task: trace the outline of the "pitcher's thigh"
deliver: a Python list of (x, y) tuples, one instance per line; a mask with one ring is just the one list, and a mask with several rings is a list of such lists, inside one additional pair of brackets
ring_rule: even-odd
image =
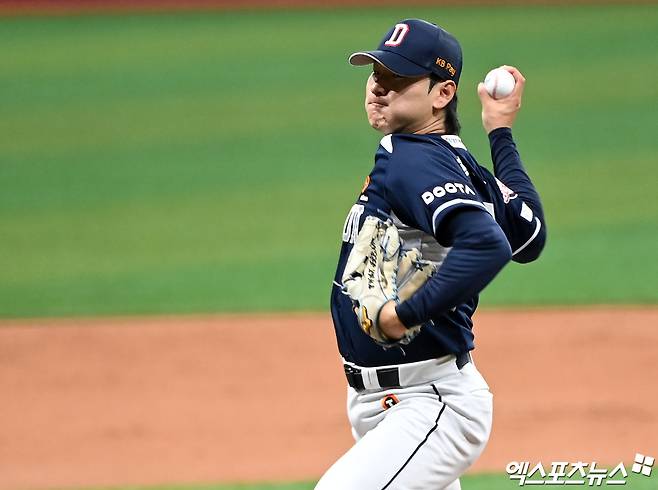
[(421, 403), (401, 403), (392, 408), (381, 423), (369, 432), (331, 467), (316, 486), (316, 490), (398, 490), (459, 489), (458, 479), (473, 460), (467, 456), (472, 453), (474, 459), (481, 451), (480, 444), (464, 435), (464, 419), (441, 402), (431, 400)]

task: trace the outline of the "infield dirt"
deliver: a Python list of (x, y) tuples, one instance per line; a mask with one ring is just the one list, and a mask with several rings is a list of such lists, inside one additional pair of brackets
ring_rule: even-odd
[[(299, 314), (292, 315), (17, 321), (0, 323), (0, 489), (87, 487), (168, 483), (315, 479), (352, 443), (344, 410), (345, 383), (328, 314)], [(476, 315), (477, 346), (474, 357), (495, 395), (494, 431), (487, 449), (472, 471), (503, 472), (508, 461), (593, 461), (606, 465), (631, 460), (636, 452), (658, 456), (658, 395), (656, 388), (658, 357), (658, 308), (593, 308), (565, 310), (485, 311)]]

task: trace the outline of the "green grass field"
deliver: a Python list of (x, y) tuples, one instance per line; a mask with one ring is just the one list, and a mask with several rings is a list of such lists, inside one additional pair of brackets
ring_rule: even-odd
[(169, 313), (303, 309), (326, 310), (343, 220), (371, 166), (379, 136), (367, 126), (362, 112), (362, 93), (367, 70), (350, 67), (345, 60), (351, 51), (373, 47), (391, 22), (410, 15), (440, 22), (460, 38), (466, 56), (459, 97), (464, 140), (484, 165), (489, 163), (488, 147), (480, 124), (475, 85), (491, 67), (504, 63), (519, 65), (528, 79), (525, 101), (515, 132), (522, 155), (544, 198), (550, 237), (543, 259), (532, 266), (510, 265), (483, 295), (484, 305), (536, 305), (606, 303), (656, 303), (658, 221), (656, 112), (658, 57), (650, 40), (658, 38), (658, 5), (639, 6), (472, 8), (350, 10), (0, 18), (0, 186), (0, 317)]
[[(154, 487), (122, 487), (111, 490), (313, 490), (315, 482), (300, 483), (262, 484), (209, 485), (198, 486), (186, 485), (177, 485)], [(518, 481), (509, 479), (508, 475), (483, 474), (479, 475), (466, 475), (459, 479), (463, 490), (510, 490), (521, 487)], [(627, 479), (624, 488), (631, 490), (656, 490), (658, 486), (656, 475), (648, 477), (631, 473)], [(591, 488), (587, 485), (575, 485), (576, 488)], [(611, 487), (605, 484), (605, 479), (602, 487)], [(526, 483), (523, 487), (531, 486)]]

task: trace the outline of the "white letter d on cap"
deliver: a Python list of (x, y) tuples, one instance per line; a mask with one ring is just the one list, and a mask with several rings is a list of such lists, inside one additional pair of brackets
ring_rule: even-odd
[(397, 46), (401, 44), (404, 38), (409, 31), (410, 27), (406, 24), (396, 24), (394, 30), (389, 39), (385, 42), (385, 46)]

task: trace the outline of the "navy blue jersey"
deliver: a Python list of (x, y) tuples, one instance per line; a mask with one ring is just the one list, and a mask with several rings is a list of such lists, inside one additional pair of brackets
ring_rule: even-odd
[[(494, 132), (499, 141), (491, 141), (502, 174), (509, 175), (524, 192), (517, 193), (477, 163), (457, 136), (432, 134), (425, 135), (395, 134), (382, 138), (375, 157), (375, 166), (368, 176), (361, 192), (348, 214), (343, 228), (341, 249), (335, 279), (339, 284), (348, 257), (365, 218), (372, 215), (385, 219), (390, 216), (398, 227), (406, 249), (416, 247), (422, 252), (423, 258), (437, 263), (439, 275), (442, 263), (450, 251), (445, 218), (464, 209), (475, 210), (492, 215), (503, 231), (515, 258), (522, 262), (534, 259), (543, 245), (543, 215), (538, 197), (522, 168), (509, 129)], [(331, 309), (340, 353), (346, 360), (362, 366), (374, 366), (414, 362), (471, 350), (475, 347), (471, 318), (478, 304), (478, 294), (432, 317), (413, 341), (402, 349), (383, 349), (360, 329), (349, 298), (343, 294), (338, 286), (334, 285), (331, 296)], [(505, 160), (515, 159), (519, 161), (510, 165)]]

